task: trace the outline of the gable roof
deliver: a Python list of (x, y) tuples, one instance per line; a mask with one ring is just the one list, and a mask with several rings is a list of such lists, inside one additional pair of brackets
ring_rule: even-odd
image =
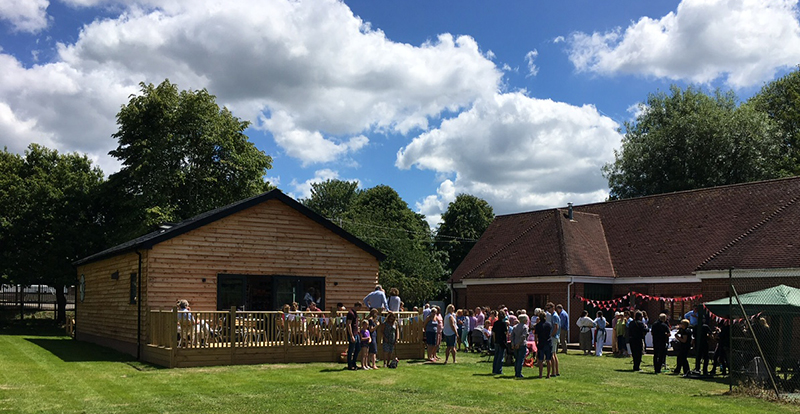
[[(618, 277), (647, 277), (692, 275), (700, 266), (704, 269), (725, 264), (721, 258), (742, 257), (735, 249), (750, 249), (759, 244), (755, 236), (774, 238), (786, 246), (800, 245), (800, 232), (790, 232), (793, 226), (786, 224), (800, 221), (800, 205), (794, 202), (800, 195), (800, 177), (780, 179), (693, 190), (584, 205), (574, 207), (575, 226), (571, 223), (561, 222), (564, 233), (558, 234), (556, 223), (545, 224), (544, 217), (556, 217), (562, 210), (554, 209), (498, 216), (453, 274), (451, 281), (457, 282), (465, 278), (531, 277), (549, 275), (611, 276)], [(751, 260), (738, 264), (762, 268), (770, 263), (779, 263), (773, 256), (781, 255), (762, 246), (751, 254)], [(780, 262), (787, 267), (800, 267), (796, 252), (785, 246), (793, 255)], [(534, 231), (533, 225), (548, 227), (550, 231)], [(558, 263), (554, 245), (564, 257)], [(555, 264), (547, 268), (535, 265), (542, 262)], [(741, 238), (749, 238), (748, 243), (734, 241)]]
[(74, 266), (84, 265), (123, 253), (134, 251), (138, 249), (148, 249), (159, 243), (173, 238), (246, 209), (270, 200), (278, 200), (367, 252), (381, 261), (386, 258), (385, 254), (308, 208), (275, 188), (270, 191), (209, 211), (200, 214), (196, 216), (178, 223), (169, 228), (157, 230), (74, 262)]

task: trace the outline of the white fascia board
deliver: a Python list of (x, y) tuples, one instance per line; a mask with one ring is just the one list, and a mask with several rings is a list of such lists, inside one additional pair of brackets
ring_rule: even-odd
[[(780, 269), (734, 269), (731, 276), (735, 279), (740, 278), (760, 278), (773, 277), (777, 278), (786, 277), (800, 277), (800, 268), (784, 268)], [(729, 279), (729, 270), (714, 270), (712, 271), (697, 271), (697, 277), (704, 280), (709, 279)]]
[(567, 283), (571, 282), (614, 285), (633, 284), (674, 284), (699, 283), (702, 281), (695, 275), (688, 276), (643, 277), (629, 278), (594, 277), (590, 276), (554, 276), (532, 277), (506, 278), (465, 279), (460, 282), (464, 287), (468, 286), (489, 285), (520, 284), (559, 283)]

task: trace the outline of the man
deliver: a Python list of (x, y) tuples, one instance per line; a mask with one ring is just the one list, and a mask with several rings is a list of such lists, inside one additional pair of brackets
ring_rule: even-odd
[(382, 285), (378, 284), (373, 292), (369, 293), (363, 300), (368, 309), (380, 309), (378, 310), (388, 309), (388, 302), (385, 293), (382, 288)]
[(560, 376), (559, 365), (557, 354), (560, 335), (560, 328), (561, 324), (559, 315), (556, 313), (555, 306), (551, 301), (546, 304), (546, 320), (552, 327), (551, 339), (552, 345), (552, 356), (553, 376)]
[(346, 318), (346, 330), (348, 337), (347, 365), (347, 369), (352, 370), (357, 370), (357, 361), (361, 351), (360, 336), (358, 332), (359, 322), (359, 317), (357, 312), (361, 309), (361, 302), (356, 302), (353, 307), (348, 312)]
[(569, 316), (567, 312), (563, 308), (562, 304), (558, 304), (556, 307), (559, 317), (561, 323), (560, 326), (560, 342), (562, 349), (562, 351), (565, 355), (567, 352), (567, 343), (569, 336)]
[(666, 362), (667, 350), (670, 333), (670, 326), (666, 323), (667, 319), (667, 314), (661, 313), (657, 321), (652, 325), (653, 351), (654, 352), (653, 359), (654, 370), (656, 374), (660, 373)]
[(643, 314), (638, 311), (635, 314), (634, 319), (630, 324), (629, 328), (630, 346), (633, 359), (633, 371), (636, 372), (640, 371), (640, 367), (642, 359), (644, 339), (647, 332), (649, 330), (643, 322)]
[(427, 318), (430, 315), (431, 311), (431, 307), (429, 303), (425, 303), (422, 314), (423, 320)]
[(527, 339), (529, 331), (528, 326), (528, 317), (525, 313), (518, 316), (518, 322), (514, 327), (511, 333), (511, 347), (514, 353), (515, 373), (515, 378), (523, 379), (522, 369), (527, 351)]

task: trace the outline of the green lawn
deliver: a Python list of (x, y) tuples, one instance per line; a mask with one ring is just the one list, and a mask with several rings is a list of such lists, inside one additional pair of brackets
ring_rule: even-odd
[(629, 359), (585, 357), (577, 354), (561, 356), (562, 376), (547, 380), (533, 379), (533, 370), (525, 368), (528, 380), (513, 380), (513, 367), (505, 367), (506, 376), (490, 376), (491, 364), (474, 355), (461, 353), (458, 365), (434, 365), (402, 360), (399, 369), (351, 372), (342, 370), (342, 365), (328, 363), (172, 369), (163, 369), (136, 362), (131, 358), (100, 347), (67, 339), (54, 329), (25, 329), (18, 327), (0, 329), (0, 413), (240, 413), (263, 412), (286, 413), (520, 413), (543, 412), (553, 413), (608, 412), (633, 413), (745, 413), (784, 412), (800, 413), (800, 407), (752, 398), (725, 395), (729, 387), (723, 382), (692, 380), (670, 375), (654, 375), (650, 364), (644, 367), (648, 373), (632, 373)]

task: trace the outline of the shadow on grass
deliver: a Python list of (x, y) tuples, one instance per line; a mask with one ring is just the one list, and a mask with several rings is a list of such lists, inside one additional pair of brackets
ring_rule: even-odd
[(113, 362), (136, 362), (135, 358), (129, 355), (118, 352), (108, 348), (93, 344), (69, 339), (28, 338), (27, 341), (48, 351), (65, 362), (94, 362), (98, 361)]
[(66, 333), (64, 328), (60, 327), (52, 320), (45, 320), (30, 319), (23, 321), (15, 321), (8, 323), (0, 323), (0, 335), (19, 336), (34, 336), (57, 337), (66, 337)]

